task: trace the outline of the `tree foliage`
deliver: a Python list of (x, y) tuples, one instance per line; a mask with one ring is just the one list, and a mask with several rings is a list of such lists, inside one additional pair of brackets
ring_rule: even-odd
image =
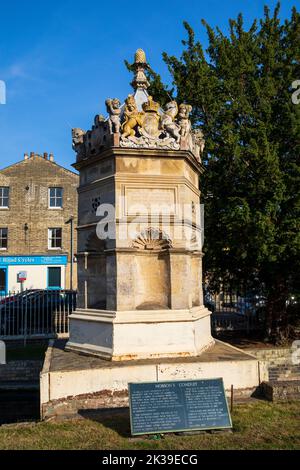
[[(178, 101), (193, 105), (192, 121), (195, 127), (201, 127), (205, 135), (206, 145), (203, 161), (206, 170), (201, 181), (202, 201), (205, 205), (205, 272), (217, 289), (219, 282), (258, 284), (264, 287), (268, 298), (267, 308), (268, 332), (278, 337), (279, 333), (286, 331), (286, 303), (289, 293), (299, 288), (300, 256), (300, 164), (300, 106), (292, 103), (292, 82), (300, 78), (300, 15), (294, 7), (288, 20), (280, 21), (280, 3), (272, 12), (265, 6), (263, 18), (259, 21), (255, 20), (249, 29), (245, 29), (242, 14), (229, 22), (229, 33), (225, 34), (219, 28), (213, 29), (203, 20), (209, 40), (208, 50), (204, 51), (200, 42), (195, 39), (195, 33), (189, 24), (184, 23), (187, 34), (182, 54), (179, 58), (162, 53), (171, 74)], [(156, 76), (156, 82), (152, 82), (152, 93), (156, 96), (155, 87), (160, 95), (166, 88)]]

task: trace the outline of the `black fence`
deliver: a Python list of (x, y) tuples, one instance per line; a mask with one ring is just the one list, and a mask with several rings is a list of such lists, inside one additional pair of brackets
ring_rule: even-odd
[(66, 290), (44, 290), (33, 289), (22, 292), (9, 292), (7, 295), (0, 297), (0, 339), (22, 339), (47, 338), (68, 335), (69, 329), (69, 316), (76, 308), (76, 291)]
[(212, 331), (216, 333), (227, 331), (247, 331), (262, 330), (264, 327), (264, 323), (266, 299), (262, 294), (250, 292), (237, 291), (227, 291), (216, 294), (212, 294), (207, 291), (205, 294), (205, 305), (212, 313), (211, 319)]
[[(21, 339), (50, 338), (68, 336), (69, 332), (69, 316), (76, 308), (76, 302), (77, 292), (69, 290), (52, 290), (32, 289), (21, 292), (10, 292), (4, 296), (0, 297), (0, 339)], [(261, 330), (264, 326), (264, 310), (266, 299), (261, 295), (251, 293), (243, 294), (239, 291), (215, 294), (205, 293), (205, 306), (212, 311), (211, 322), (213, 334), (226, 331), (246, 331)]]

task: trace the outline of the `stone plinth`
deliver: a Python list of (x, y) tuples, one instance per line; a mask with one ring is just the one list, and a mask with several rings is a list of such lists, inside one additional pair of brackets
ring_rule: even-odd
[(150, 382), (172, 380), (187, 380), (222, 377), (227, 394), (230, 395), (231, 386), (234, 386), (234, 399), (250, 397), (259, 385), (261, 381), (268, 380), (268, 374), (266, 364), (258, 361), (255, 357), (219, 341), (199, 356), (148, 359), (142, 360), (109, 361), (96, 357), (79, 355), (74, 352), (66, 352), (63, 341), (58, 341), (48, 349), (43, 370), (41, 374), (41, 415), (43, 419), (68, 416), (80, 413), (85, 409), (99, 409), (128, 406), (128, 382)]
[[(71, 338), (66, 349), (94, 354), (100, 357), (118, 361), (122, 360), (143, 359), (165, 357), (182, 357), (197, 356), (214, 343), (210, 335), (210, 313), (205, 307), (195, 307), (189, 310), (167, 310), (117, 311), (96, 310), (90, 309), (86, 310), (78, 309), (72, 316), (70, 334)], [(207, 338), (211, 338), (210, 343)]]

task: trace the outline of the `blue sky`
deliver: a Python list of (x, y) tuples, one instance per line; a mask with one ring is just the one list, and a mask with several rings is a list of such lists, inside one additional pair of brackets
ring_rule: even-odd
[[(121, 0), (102, 1), (52, 0), (48, 2), (15, 0), (0, 3), (0, 79), (5, 81), (7, 89), (7, 104), (0, 106), (0, 169), (22, 159), (24, 152), (53, 152), (57, 163), (70, 167), (74, 160), (74, 154), (71, 147), (71, 127), (89, 129), (96, 114), (105, 114), (105, 98), (118, 97), (122, 102), (131, 90), (129, 83), (131, 78), (124, 65), (124, 59), (132, 60), (135, 50), (141, 46), (146, 51), (148, 60), (154, 70), (160, 73), (165, 81), (169, 81), (168, 71), (161, 57), (162, 50), (178, 56), (182, 50), (181, 41), (184, 37), (183, 20), (189, 21), (203, 45), (207, 44), (205, 31), (200, 22), (201, 18), (205, 18), (211, 26), (217, 26), (226, 31), (229, 18), (234, 18), (242, 10), (247, 26), (256, 17), (262, 17), (264, 4), (275, 7), (276, 1), (264, 0), (177, 0), (169, 1), (159, 0), (131, 2)], [(281, 18), (290, 17), (290, 10), (299, 0), (282, 0)]]

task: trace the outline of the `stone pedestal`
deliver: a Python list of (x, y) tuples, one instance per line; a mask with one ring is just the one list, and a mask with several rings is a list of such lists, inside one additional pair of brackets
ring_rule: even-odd
[(66, 349), (95, 355), (105, 359), (118, 361), (132, 359), (197, 356), (214, 343), (210, 330), (210, 312), (203, 306), (202, 281), (202, 267), (199, 176), (202, 167), (189, 151), (175, 150), (127, 149), (116, 147), (107, 150), (94, 157), (78, 162), (76, 166), (80, 173), (78, 241), (78, 270), (79, 308), (70, 316), (70, 338)]
[(103, 358), (115, 360), (149, 359), (165, 357), (182, 357), (197, 356), (214, 343), (210, 335), (210, 313), (205, 307), (195, 307), (190, 310), (166, 310), (123, 311), (89, 310), (79, 309), (72, 315), (71, 326), (71, 338), (68, 344), (68, 349), (92, 354)]
[(41, 377), (41, 416), (50, 418), (88, 408), (128, 406), (128, 383), (222, 377), (227, 391), (233, 388), (248, 396), (266, 377), (266, 372), (255, 358), (233, 348), (215, 341), (211, 336), (210, 313), (203, 305), (202, 276), (202, 253), (203, 227), (201, 223), (199, 177), (202, 171), (201, 158), (205, 141), (200, 129), (193, 130), (189, 117), (192, 107), (185, 103), (168, 102), (163, 108), (146, 92), (149, 85), (145, 72), (147, 67), (145, 52), (139, 49), (135, 55), (133, 87), (135, 91), (134, 96), (129, 94), (122, 106), (118, 99), (106, 99), (109, 116), (106, 120), (97, 114), (90, 130), (86, 132), (78, 128), (72, 129), (73, 147), (77, 155), (75, 167), (80, 173), (78, 220), (78, 308), (70, 317), (70, 338), (66, 346), (59, 344), (49, 347)]

